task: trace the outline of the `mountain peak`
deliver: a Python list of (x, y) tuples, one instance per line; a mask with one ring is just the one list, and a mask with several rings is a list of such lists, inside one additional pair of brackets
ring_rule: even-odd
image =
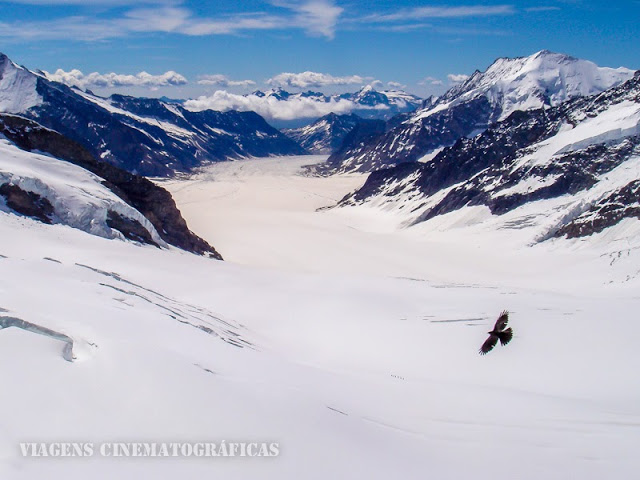
[(483, 72), (477, 72), (464, 82), (448, 91), (438, 103), (440, 104), (463, 101), (482, 96), (487, 98), (497, 114), (496, 120), (505, 118), (514, 111), (553, 106), (574, 97), (595, 94), (626, 81), (633, 75), (633, 71), (625, 68), (616, 68), (600, 67), (593, 62), (546, 50), (542, 50), (529, 56), (512, 58), (503, 57), (496, 60)]
[(42, 99), (36, 90), (36, 86), (38, 77), (28, 70), (17, 65), (5, 55), (0, 53), (0, 113), (4, 112), (11, 113), (22, 113), (30, 108), (42, 103)]

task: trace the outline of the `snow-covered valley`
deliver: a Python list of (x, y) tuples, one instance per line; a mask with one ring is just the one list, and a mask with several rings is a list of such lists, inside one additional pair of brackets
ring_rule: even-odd
[[(634, 449), (640, 439), (640, 384), (633, 379), (637, 362), (640, 252), (632, 240), (637, 221), (630, 219), (585, 241), (556, 240), (528, 247), (528, 229), (502, 229), (479, 206), (403, 229), (397, 215), (369, 206), (323, 210), (365, 181), (361, 176), (308, 177), (301, 167), (325, 157), (292, 157), (217, 164), (192, 177), (161, 184), (170, 189), (192, 229), (219, 248), (227, 262), (204, 258), (172, 248), (168, 250), (93, 236), (64, 225), (47, 225), (0, 211), (0, 316), (20, 319), (73, 338), (75, 362), (65, 361), (62, 341), (12, 327), (0, 330), (4, 415), (0, 420), (0, 477), (9, 479), (56, 478), (200, 478), (219, 474), (229, 478), (479, 478), (567, 479), (632, 478), (639, 465)], [(222, 442), (279, 442), (280, 456), (267, 458), (228, 457), (204, 458), (22, 458), (19, 442)], [(483, 357), (476, 352), (502, 309), (510, 310), (514, 341)]]

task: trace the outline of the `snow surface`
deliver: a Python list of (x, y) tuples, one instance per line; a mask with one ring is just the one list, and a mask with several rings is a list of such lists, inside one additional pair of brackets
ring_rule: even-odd
[[(0, 479), (263, 478), (267, 479), (386, 478), (588, 479), (634, 478), (640, 465), (636, 452), (640, 436), (640, 384), (633, 379), (638, 362), (640, 249), (613, 242), (608, 230), (590, 242), (552, 242), (528, 248), (517, 232), (497, 229), (459, 216), (408, 229), (398, 228), (396, 214), (364, 206), (320, 211), (364, 181), (364, 176), (304, 177), (300, 167), (324, 157), (258, 159), (213, 165), (194, 177), (162, 184), (170, 188), (191, 227), (215, 245), (229, 261), (220, 262), (181, 252), (106, 240), (60, 225), (48, 226), (0, 211), (0, 312), (60, 332), (87, 346), (83, 362), (65, 362), (58, 341), (15, 329), (0, 330), (0, 368), (4, 390), (0, 428)], [(283, 453), (277, 458), (146, 459), (138, 458), (37, 459), (20, 457), (19, 441), (277, 441)], [(482, 357), (476, 353), (500, 311), (510, 309), (515, 336), (511, 344)], [(637, 223), (624, 222), (619, 228), (631, 232)]]
[(106, 222), (109, 210), (137, 221), (149, 231), (153, 240), (159, 245), (167, 246), (148, 219), (135, 209), (127, 204), (103, 185), (101, 178), (73, 164), (45, 155), (21, 150), (0, 135), (0, 184), (13, 184), (28, 192), (33, 192), (47, 199), (54, 208), (55, 216), (50, 220), (106, 238), (124, 238), (120, 232), (109, 227)]
[(43, 100), (36, 90), (37, 77), (26, 69), (17, 65), (7, 58), (0, 56), (0, 112), (18, 113), (22, 113), (30, 108), (41, 104)]

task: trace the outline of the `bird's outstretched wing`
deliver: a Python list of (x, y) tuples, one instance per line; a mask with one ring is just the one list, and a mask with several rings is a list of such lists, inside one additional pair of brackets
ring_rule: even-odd
[(512, 340), (513, 336), (513, 332), (512, 328), (508, 328), (503, 331), (498, 333), (497, 335), (500, 341), (501, 345), (506, 345)]
[(498, 341), (499, 337), (498, 336), (494, 334), (490, 334), (490, 335), (484, 343), (478, 352), (482, 355), (484, 355), (491, 351), (496, 345)]
[(495, 324), (494, 329), (496, 331), (501, 331), (507, 326), (509, 318), (509, 312), (505, 310), (500, 315)]

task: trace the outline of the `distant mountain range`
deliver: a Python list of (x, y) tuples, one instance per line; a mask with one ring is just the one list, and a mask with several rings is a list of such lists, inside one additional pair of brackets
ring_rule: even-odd
[(357, 92), (329, 95), (314, 91), (292, 93), (280, 88), (263, 91), (258, 90), (244, 95), (236, 94), (223, 90), (218, 90), (209, 95), (183, 101), (182, 103), (186, 108), (196, 111), (210, 109), (220, 111), (254, 111), (263, 116), (275, 127), (292, 129), (303, 127), (330, 113), (341, 115), (355, 114), (366, 119), (380, 119), (387, 120), (400, 113), (412, 112), (425, 103), (421, 98), (400, 90), (377, 91), (371, 85), (361, 88)]
[(505, 119), (514, 112), (556, 106), (569, 99), (598, 93), (624, 82), (633, 76), (633, 71), (625, 68), (616, 69), (600, 67), (591, 62), (547, 51), (541, 51), (528, 57), (498, 59), (484, 72), (477, 71), (463, 83), (454, 87), (435, 101), (427, 101), (422, 108), (401, 119), (391, 119), (384, 129), (365, 142), (359, 141), (351, 145), (345, 145), (329, 159), (327, 169), (332, 172), (359, 171), (367, 172), (403, 163), (428, 159), (441, 148), (452, 145), (461, 138), (472, 137), (487, 129), (492, 123)]
[(186, 171), (207, 162), (254, 156), (287, 155), (305, 154), (304, 149), (274, 128), (255, 112), (217, 112), (209, 110), (197, 112), (191, 111), (176, 103), (153, 99), (115, 95), (105, 98), (49, 80), (45, 76), (17, 65), (0, 53), (0, 112), (18, 114), (56, 131), (81, 144), (94, 156), (128, 171), (149, 176), (163, 176)]
[[(321, 105), (318, 109), (327, 113), (346, 114), (355, 114), (362, 118), (369, 119), (382, 119), (387, 120), (400, 113), (411, 112), (421, 107), (423, 100), (419, 97), (401, 90), (393, 90), (377, 91), (372, 86), (368, 85), (355, 92), (331, 95), (327, 95), (320, 92), (309, 91), (296, 93), (291, 93), (279, 88), (266, 91), (258, 91), (245, 95), (245, 97), (272, 98), (285, 103), (281, 108), (285, 108), (287, 103), (294, 103), (302, 101), (311, 102)], [(299, 119), (294, 121), (308, 123), (310, 118), (313, 122), (323, 115)]]

